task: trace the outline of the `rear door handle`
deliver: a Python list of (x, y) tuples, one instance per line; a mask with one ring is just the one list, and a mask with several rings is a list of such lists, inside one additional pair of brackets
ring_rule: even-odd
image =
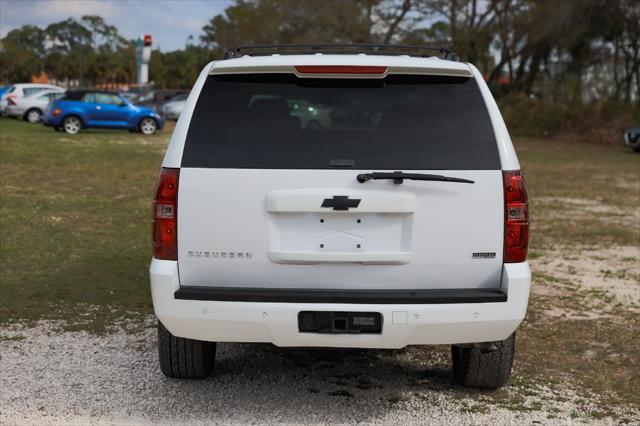
[(97, 111), (98, 110), (101, 110), (102, 109), (101, 106), (96, 106)]

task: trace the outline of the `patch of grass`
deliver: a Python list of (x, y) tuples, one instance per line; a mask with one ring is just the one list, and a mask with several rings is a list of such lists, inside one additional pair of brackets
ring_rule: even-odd
[[(531, 250), (538, 252), (551, 245), (569, 246), (578, 244), (599, 246), (603, 244), (636, 245), (640, 244), (640, 228), (636, 222), (634, 227), (605, 219), (636, 211), (640, 202), (640, 171), (638, 154), (622, 146), (609, 146), (560, 142), (552, 140), (522, 138), (514, 142), (525, 175), (530, 202), (530, 211), (532, 224)], [(609, 208), (606, 212), (592, 211), (576, 202), (566, 203), (565, 199), (593, 201)]]
[[(530, 315), (518, 332), (516, 368), (519, 374), (530, 377), (535, 381), (554, 379), (560, 382), (566, 377), (571, 377), (586, 388), (599, 395), (603, 404), (610, 407), (621, 404), (639, 406), (638, 395), (640, 381), (636, 373), (640, 360), (637, 333), (640, 328), (640, 318), (628, 312), (621, 311), (615, 318), (583, 319), (576, 320), (552, 319), (539, 315)], [(592, 356), (585, 356), (588, 349)]]
[(0, 253), (3, 265), (0, 271), (0, 323), (14, 320), (63, 319), (80, 328), (102, 331), (107, 323), (133, 312), (151, 312), (147, 270), (150, 254), (150, 203), (168, 132), (148, 137), (126, 132), (91, 130), (72, 136), (40, 126), (9, 119), (0, 119), (0, 165), (1, 185), (0, 226), (1, 230)]

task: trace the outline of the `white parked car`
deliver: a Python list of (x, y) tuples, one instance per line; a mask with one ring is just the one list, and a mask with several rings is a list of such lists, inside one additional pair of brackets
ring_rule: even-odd
[(41, 121), (45, 109), (51, 100), (59, 99), (64, 96), (65, 92), (49, 89), (31, 94), (27, 96), (13, 98), (5, 110), (5, 115), (24, 119), (32, 123), (37, 123)]
[[(349, 45), (353, 54), (322, 54), (322, 49), (310, 49), (308, 54), (283, 54), (282, 50), (244, 48), (204, 67), (182, 111), (162, 162), (154, 206), (153, 257), (150, 268), (151, 295), (158, 320), (160, 366), (165, 376), (181, 378), (205, 378), (213, 369), (217, 342), (269, 342), (279, 346), (378, 348), (451, 344), (454, 375), (462, 385), (497, 389), (508, 381), (515, 349), (515, 332), (526, 313), (531, 277), (527, 256), (529, 222), (525, 182), (507, 128), (481, 73), (472, 64), (432, 57), (411, 56), (404, 50), (368, 53), (368, 46)], [(322, 127), (305, 128), (291, 110), (291, 99), (341, 112), (339, 125), (328, 120)]]
[(188, 96), (188, 93), (182, 93), (175, 96), (162, 106), (162, 114), (165, 119), (172, 120), (177, 120), (184, 107), (186, 100)]
[(28, 83), (13, 84), (11, 88), (0, 97), (0, 114), (4, 116), (6, 113), (6, 108), (11, 105), (15, 105), (17, 99), (45, 90), (50, 90), (64, 92), (65, 89), (58, 86), (48, 84)]

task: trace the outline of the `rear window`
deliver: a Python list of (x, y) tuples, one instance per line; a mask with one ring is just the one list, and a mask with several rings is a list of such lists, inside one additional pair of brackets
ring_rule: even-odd
[(31, 87), (29, 88), (24, 88), (23, 91), (23, 95), (26, 97), (39, 92), (46, 90), (46, 88), (42, 87)]
[(382, 170), (426, 170), (443, 169), (490, 170), (501, 169), (492, 125), (478, 86), (472, 78), (436, 76), (391, 75), (383, 79), (333, 79), (299, 78), (292, 74), (209, 75), (198, 99), (189, 128), (182, 159), (182, 166), (208, 168), (321, 169), (339, 167)]

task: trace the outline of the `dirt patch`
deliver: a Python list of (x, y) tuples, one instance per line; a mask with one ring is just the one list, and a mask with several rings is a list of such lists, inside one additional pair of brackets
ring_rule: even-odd
[(624, 207), (608, 204), (600, 199), (553, 197), (540, 197), (536, 199), (536, 205), (542, 207), (544, 210), (542, 214), (544, 220), (562, 220), (571, 221), (583, 219), (596, 219), (605, 223), (626, 225), (635, 228), (640, 221), (640, 207)]
[(612, 304), (619, 303), (629, 307), (640, 308), (640, 248), (632, 246), (619, 246), (604, 248), (586, 248), (564, 247), (545, 250), (541, 256), (530, 261), (534, 272), (541, 272), (553, 279), (535, 283), (542, 285), (547, 288), (543, 290), (533, 289), (540, 294), (550, 294), (554, 292), (560, 292), (562, 287), (573, 286), (575, 290), (590, 291), (594, 297), (601, 298)]

